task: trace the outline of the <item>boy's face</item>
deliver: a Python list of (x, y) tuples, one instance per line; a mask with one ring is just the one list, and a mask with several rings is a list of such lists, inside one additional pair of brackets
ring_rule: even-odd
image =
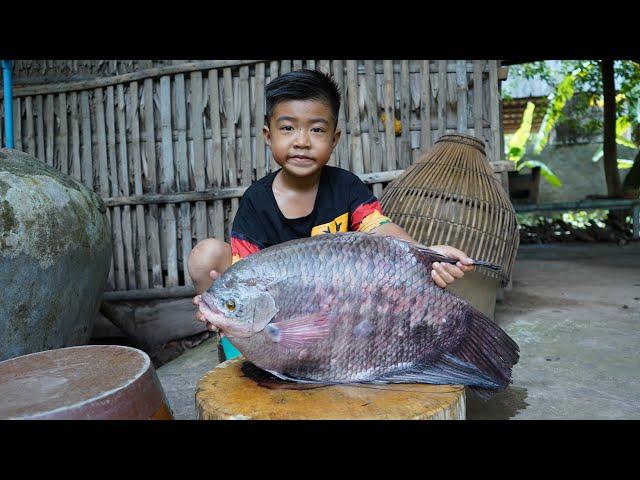
[(297, 177), (306, 177), (319, 171), (328, 161), (341, 133), (334, 124), (330, 106), (317, 100), (290, 100), (278, 103), (275, 107), (268, 126), (264, 127), (263, 132), (266, 142), (270, 147), (275, 160), (285, 172)]

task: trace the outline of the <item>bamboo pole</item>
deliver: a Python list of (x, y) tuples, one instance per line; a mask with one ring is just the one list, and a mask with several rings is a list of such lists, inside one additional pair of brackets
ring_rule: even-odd
[[(366, 93), (366, 104), (370, 151), (371, 163), (371, 171), (378, 172), (382, 170), (382, 164), (383, 154), (378, 115), (379, 111), (377, 97), (375, 71), (375, 60), (365, 60), (366, 75), (365, 79)], [(382, 186), (374, 183), (373, 190), (374, 195), (379, 198), (382, 194)]]
[[(138, 86), (137, 82), (132, 82), (129, 86), (129, 101), (127, 105), (127, 117), (129, 126), (132, 134), (131, 153), (131, 163), (133, 164), (134, 176), (134, 187), (135, 195), (143, 195), (142, 172), (142, 160), (140, 144), (140, 139), (139, 118), (140, 112), (139, 105)], [(136, 205), (136, 217), (138, 271), (138, 282), (139, 288), (145, 289), (149, 287), (149, 274), (148, 263), (147, 240), (145, 220), (145, 213), (143, 205)]]
[(34, 119), (33, 110), (33, 101), (32, 97), (27, 97), (25, 100), (26, 140), (27, 151), (30, 155), (37, 156), (35, 144)]
[(401, 60), (400, 64), (401, 68), (400, 77), (400, 117), (402, 128), (400, 140), (400, 153), (399, 158), (400, 160), (399, 167), (405, 169), (412, 163), (411, 150), (410, 118), (411, 106), (410, 76), (409, 75), (409, 60)]
[(43, 99), (42, 95), (35, 96), (35, 106), (34, 113), (35, 117), (36, 135), (36, 146), (37, 158), (41, 160), (42, 162), (46, 162), (44, 139), (44, 120), (43, 116), (44, 114)]
[(393, 170), (397, 168), (395, 141), (395, 104), (394, 89), (393, 64), (393, 60), (384, 60), (384, 92), (385, 114), (385, 139), (386, 155), (384, 165), (385, 170)]
[[(126, 135), (125, 103), (124, 88), (121, 83), (116, 86), (117, 101), (116, 124), (119, 142), (117, 151), (119, 182), (120, 191), (126, 196), (130, 194), (128, 161)], [(133, 289), (137, 288), (136, 275), (136, 264), (134, 256), (134, 252), (133, 227), (130, 207), (126, 204), (123, 209), (122, 221), (128, 284), (128, 289)]]
[[(171, 94), (170, 77), (162, 76), (160, 82), (161, 137), (162, 141), (162, 177), (160, 185), (160, 193), (170, 193), (175, 187), (174, 174), (173, 145), (171, 133)], [(167, 271), (167, 276), (165, 280), (166, 287), (175, 287), (178, 283), (177, 252), (177, 241), (175, 208), (173, 204), (169, 204), (164, 207), (162, 218), (163, 222), (164, 248), (166, 253)]]
[(255, 120), (256, 157), (256, 179), (261, 179), (266, 173), (266, 161), (264, 137), (262, 132), (265, 119), (265, 98), (264, 93), (265, 67), (265, 63), (257, 63), (255, 69), (255, 78), (256, 86), (255, 93), (256, 97)]
[[(183, 74), (179, 74), (174, 77), (175, 107), (176, 128), (178, 135), (178, 140), (175, 160), (178, 185), (178, 192), (189, 191), (189, 168), (187, 144), (187, 123), (185, 82)], [(180, 203), (180, 226), (182, 258), (182, 268), (184, 275), (185, 282), (187, 285), (191, 284), (191, 280), (188, 274), (188, 259), (192, 246), (191, 213), (191, 205), (187, 202)]]
[(344, 65), (342, 60), (333, 60), (333, 73), (334, 79), (339, 89), (343, 96), (338, 115), (338, 128), (342, 133), (342, 137), (335, 149), (328, 163), (330, 165), (348, 169), (349, 161), (348, 143), (346, 123), (345, 106), (348, 100), (345, 96), (344, 69)]
[(23, 150), (22, 137), (22, 121), (21, 103), (20, 98), (15, 98), (14, 95), (13, 104), (13, 113), (14, 141), (14, 145), (15, 149), (19, 150)]
[(421, 153), (425, 153), (427, 149), (431, 147), (432, 142), (431, 123), (431, 88), (429, 60), (423, 60), (420, 65), (421, 67), (421, 92), (420, 109), (421, 131), (421, 140), (420, 145)]
[[(96, 134), (95, 136), (98, 143), (97, 153), (98, 171), (98, 193), (103, 199), (109, 195), (109, 179), (107, 159), (107, 148), (105, 122), (104, 103), (103, 92), (100, 88), (95, 91), (94, 95), (96, 112), (96, 121), (95, 126)], [(115, 255), (111, 255), (111, 264), (107, 284), (112, 291), (115, 287)], [(107, 218), (112, 231), (114, 231), (112, 210), (107, 209)], [(116, 249), (114, 244), (113, 249)]]
[(467, 83), (466, 60), (458, 60), (456, 63), (457, 68), (456, 73), (457, 99), (457, 129), (459, 133), (466, 133), (468, 120), (467, 113), (467, 90), (468, 92)]
[[(191, 128), (193, 139), (193, 158), (195, 186), (197, 190), (203, 190), (206, 186), (204, 138), (203, 95), (202, 72), (193, 72), (191, 76)], [(196, 202), (196, 237), (197, 241), (204, 240), (207, 236), (207, 214), (205, 202)], [(185, 279), (187, 275), (188, 270), (185, 270)]]
[[(211, 186), (219, 188), (223, 185), (223, 166), (221, 136), (220, 114), (218, 70), (211, 70), (208, 75), (209, 85), (209, 98), (210, 106), (209, 111), (212, 134), (212, 143), (213, 147), (212, 156), (212, 165)], [(209, 212), (209, 216), (212, 227), (213, 238), (224, 241), (224, 213), (222, 200), (215, 200)]]
[(475, 60), (473, 63), (474, 68), (473, 75), (473, 93), (474, 103), (473, 107), (474, 115), (474, 136), (479, 139), (484, 140), (482, 115), (483, 109), (483, 87), (482, 74), (483, 66), (481, 60)]
[(62, 173), (69, 174), (68, 143), (67, 111), (66, 93), (60, 93), (58, 97), (58, 108), (59, 130), (58, 140), (56, 143), (58, 146), (58, 167)]
[(438, 135), (441, 136), (446, 133), (447, 107), (447, 60), (441, 60), (437, 63), (439, 68), (438, 75), (438, 101), (437, 105), (438, 119)]
[[(110, 170), (111, 188), (111, 195), (120, 195), (118, 176), (116, 153), (115, 107), (114, 96), (114, 86), (108, 86), (106, 92), (106, 106), (107, 145)], [(125, 263), (124, 246), (122, 228), (122, 211), (120, 207), (113, 208), (112, 218), (114, 263), (115, 269), (116, 289), (121, 290), (127, 289), (125, 270)], [(66, 94), (62, 93), (61, 96)]]
[[(144, 115), (145, 133), (145, 147), (143, 151), (146, 158), (147, 170), (147, 181), (149, 191), (154, 194), (158, 192), (157, 181), (157, 162), (155, 144), (155, 131), (154, 110), (153, 87), (153, 80), (147, 78), (144, 82), (143, 104), (144, 106), (142, 113)], [(151, 281), (154, 288), (159, 288), (163, 287), (162, 266), (159, 232), (159, 213), (157, 205), (150, 205), (148, 210), (146, 230), (149, 238), (148, 242), (151, 268)]]
[(88, 91), (80, 91), (80, 115), (82, 147), (81, 152), (81, 168), (82, 182), (88, 188), (93, 190), (93, 174), (92, 151), (90, 113)]
[[(362, 146), (362, 140), (360, 130), (360, 117), (359, 113), (358, 100), (357, 65), (357, 61), (353, 60), (346, 61), (347, 75), (347, 92), (349, 108), (349, 121), (351, 128), (350, 145), (351, 170), (355, 173), (364, 173), (364, 168)], [(348, 163), (342, 168), (349, 168)]]
[(45, 156), (46, 163), (50, 166), (54, 166), (54, 141), (55, 123), (54, 119), (55, 115), (54, 99), (53, 95), (50, 94), (46, 96), (44, 108), (44, 120), (46, 133)]
[[(231, 69), (224, 69), (223, 73), (224, 85), (224, 97), (226, 124), (228, 134), (226, 140), (227, 163), (228, 179), (228, 185), (235, 187), (238, 185), (237, 180), (237, 168), (235, 150), (235, 125), (234, 118), (235, 114), (234, 109), (232, 76)], [(229, 237), (235, 216), (239, 206), (239, 201), (235, 198), (231, 200), (231, 210), (228, 229), (227, 232)]]

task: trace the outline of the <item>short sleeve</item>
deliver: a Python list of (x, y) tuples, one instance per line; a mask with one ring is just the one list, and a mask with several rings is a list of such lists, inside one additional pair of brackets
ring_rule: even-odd
[(241, 199), (239, 207), (233, 222), (231, 234), (232, 264), (236, 263), (239, 260), (259, 251), (265, 247), (266, 240), (264, 237), (264, 230), (261, 225), (259, 216), (254, 205), (250, 191), (248, 189)]
[(354, 174), (351, 182), (349, 194), (349, 216), (350, 220), (349, 225), (351, 231), (356, 231), (367, 232), (383, 224), (392, 222), (391, 220), (383, 214), (381, 204), (359, 177)]

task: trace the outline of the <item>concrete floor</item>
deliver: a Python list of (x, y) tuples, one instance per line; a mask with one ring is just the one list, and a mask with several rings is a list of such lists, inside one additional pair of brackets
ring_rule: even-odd
[[(640, 243), (636, 242), (622, 247), (612, 244), (554, 244), (521, 246), (513, 275), (513, 287), (496, 306), (496, 320), (521, 347), (521, 360), (513, 369), (513, 385), (484, 403), (470, 394), (467, 398), (467, 419), (640, 419), (640, 297)], [(209, 340), (158, 369), (158, 375), (177, 419), (195, 419), (194, 395), (196, 382), (218, 363), (216, 345)]]

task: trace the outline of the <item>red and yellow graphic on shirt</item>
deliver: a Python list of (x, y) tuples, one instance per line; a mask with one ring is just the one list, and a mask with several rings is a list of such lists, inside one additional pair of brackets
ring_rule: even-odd
[(382, 214), (382, 208), (379, 201), (375, 199), (375, 201), (364, 203), (357, 208), (354, 212), (351, 219), (351, 228), (353, 231), (368, 232), (381, 225), (386, 223), (390, 223), (390, 219)]
[(311, 236), (327, 233), (332, 233), (352, 231), (368, 232), (381, 225), (390, 222), (390, 219), (382, 214), (382, 208), (379, 201), (375, 200), (361, 205), (355, 210), (349, 223), (349, 217), (348, 213), (343, 214), (336, 218), (332, 221), (324, 224), (313, 227), (311, 231)]
[(232, 235), (231, 239), (232, 257), (232, 264), (234, 264), (241, 259), (259, 251), (260, 247), (245, 238), (242, 238)]
[(326, 233), (348, 232), (348, 213), (344, 213), (330, 222), (320, 225), (316, 226), (312, 228), (310, 236), (314, 236)]

